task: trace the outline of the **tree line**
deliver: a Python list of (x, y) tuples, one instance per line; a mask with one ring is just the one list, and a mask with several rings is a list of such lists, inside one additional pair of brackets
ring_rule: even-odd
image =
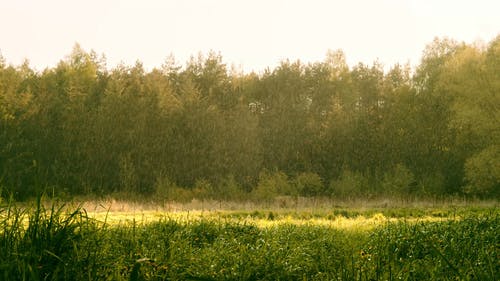
[(170, 56), (161, 67), (147, 72), (139, 61), (133, 66), (120, 65), (108, 70), (104, 58), (75, 45), (71, 53), (52, 68), (37, 72), (26, 63), (17, 66), (9, 65), (0, 55), (0, 189), (3, 195), (23, 199), (47, 190), (69, 195), (126, 193), (169, 197), (181, 193), (224, 198), (243, 198), (252, 194), (257, 198), (268, 198), (279, 195), (315, 196), (442, 195), (458, 194), (483, 197), (500, 195), (500, 36), (486, 44), (468, 44), (448, 39), (436, 39), (425, 48), (420, 64), (413, 69), (408, 65), (394, 65), (387, 72), (379, 62), (368, 65), (361, 63), (349, 68), (342, 50), (328, 52), (324, 61), (312, 63), (284, 61), (274, 69), (267, 69), (261, 73), (242, 73), (229, 68), (223, 63), (221, 55), (213, 52), (192, 57), (183, 67)]

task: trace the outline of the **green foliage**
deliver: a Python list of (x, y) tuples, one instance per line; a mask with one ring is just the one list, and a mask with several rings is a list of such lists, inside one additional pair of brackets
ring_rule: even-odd
[(39, 198), (34, 208), (19, 208), (13, 205), (0, 208), (0, 224), (3, 228), (0, 232), (0, 276), (6, 280), (84, 280), (89, 273), (98, 278), (104, 273), (98, 271), (101, 265), (97, 251), (90, 249), (99, 249), (100, 245), (99, 229), (96, 224), (87, 218), (86, 213), (83, 209), (78, 208), (67, 213), (65, 205), (53, 204), (48, 210), (44, 207)]
[(418, 192), (423, 195), (426, 196), (439, 196), (445, 194), (445, 181), (444, 177), (441, 173), (437, 172), (435, 173), (429, 173), (422, 176), (418, 179)]
[(366, 278), (387, 279), (405, 279), (410, 278), (416, 280), (447, 280), (451, 279), (468, 280), (495, 280), (498, 275), (498, 267), (493, 264), (493, 257), (498, 254), (498, 249), (487, 241), (494, 241), (499, 239), (498, 215), (486, 217), (468, 217), (463, 220), (437, 223), (420, 223), (413, 225), (403, 223), (391, 224), (380, 228), (375, 232), (365, 248), (361, 253), (362, 257), (361, 264), (367, 268), (372, 268), (373, 272), (367, 272)]
[(135, 170), (134, 164), (132, 161), (130, 153), (125, 155), (121, 157), (119, 164), (120, 179), (121, 187), (125, 192), (132, 194), (138, 192), (137, 188), (138, 186), (138, 179)]
[(191, 201), (194, 197), (192, 190), (180, 187), (165, 176), (159, 176), (155, 184), (155, 193), (154, 198), (159, 201), (166, 200), (166, 201), (187, 202)]
[(415, 182), (415, 178), (412, 172), (402, 164), (397, 164), (393, 169), (386, 173), (384, 175), (383, 179), (381, 183), (382, 189), (384, 194), (390, 195), (403, 196), (411, 193), (411, 187)]
[(324, 192), (324, 185), (321, 178), (318, 174), (309, 172), (305, 172), (297, 175), (294, 180), (295, 189), (298, 191), (299, 195), (308, 197), (311, 196), (321, 196)]
[(192, 191), (193, 191), (193, 197), (198, 198), (209, 198), (213, 196), (214, 194), (214, 189), (212, 185), (209, 181), (205, 180), (197, 180)]
[(225, 201), (242, 201), (246, 198), (247, 193), (243, 188), (233, 176), (228, 176), (221, 181), (215, 185), (215, 188), (213, 192), (213, 196), (217, 199)]
[(466, 179), (469, 183), (466, 187), (466, 192), (472, 194), (482, 196), (487, 196), (492, 195), (497, 197), (500, 193), (500, 145), (495, 145), (487, 148), (467, 160), (465, 166)]
[(267, 172), (262, 172), (259, 176), (259, 181), (257, 186), (252, 192), (253, 196), (256, 200), (260, 200), (270, 202), (278, 195), (291, 195), (292, 191), (292, 187), (288, 180), (288, 176), (281, 172), (276, 172), (272, 173), (265, 171)]
[(368, 179), (360, 172), (354, 172), (345, 168), (339, 178), (330, 182), (329, 189), (331, 196), (343, 198), (354, 198), (359, 196), (362, 194), (367, 194), (369, 191)]
[[(413, 192), (416, 181), (419, 192), (425, 195), (466, 194), (488, 196), (498, 191), (497, 159), (491, 149), (498, 146), (500, 113), (499, 36), (486, 45), (460, 43), (450, 39), (436, 39), (425, 48), (420, 65), (413, 70), (407, 65), (395, 65), (386, 72), (379, 62), (368, 65), (360, 63), (350, 69), (341, 50), (328, 52), (324, 61), (307, 64), (285, 60), (277, 67), (263, 72), (246, 74), (228, 70), (220, 54), (213, 52), (192, 57), (184, 67), (180, 67), (171, 56), (162, 68), (146, 71), (140, 62), (132, 66), (121, 65), (106, 70), (106, 62), (92, 51), (87, 52), (78, 45), (56, 66), (37, 73), (26, 62), (17, 67), (8, 65), (0, 57), (0, 184), (17, 199), (28, 199), (33, 194), (51, 188), (57, 194), (80, 195), (122, 194), (176, 198), (184, 200), (195, 197), (230, 200), (252, 196), (267, 200), (281, 195), (319, 196), (329, 194), (336, 196), (369, 196), (380, 193), (402, 196)], [(160, 183), (159, 176), (169, 179), (169, 184)], [(283, 175), (297, 175), (293, 181)]]

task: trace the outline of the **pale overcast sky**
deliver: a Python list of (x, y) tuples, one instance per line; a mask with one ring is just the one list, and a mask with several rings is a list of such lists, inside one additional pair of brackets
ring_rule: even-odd
[(106, 54), (109, 68), (121, 62), (132, 66), (136, 60), (142, 61), (146, 68), (160, 67), (169, 54), (173, 54), (180, 63), (184, 64), (191, 55), (212, 50), (221, 53), (225, 63), (239, 65), (247, 72), (253, 70), (259, 72), (268, 66), (274, 68), (282, 59), (300, 60), (304, 62), (322, 61), (328, 49), (343, 49), (350, 65), (360, 62), (370, 64), (377, 59), (386, 65), (409, 62), (413, 65), (418, 64), (424, 47), (437, 36), (445, 36), (470, 43), (479, 40), (487, 42), (500, 34), (500, 1), (496, 0), (323, 0), (247, 0), (157, 0), (88, 0), (84, 1), (60, 0), (0, 0), (0, 52), (9, 64), (19, 65), (26, 57), (32, 66), (38, 70), (54, 66), (70, 52), (76, 41), (87, 51), (94, 50), (99, 54)]

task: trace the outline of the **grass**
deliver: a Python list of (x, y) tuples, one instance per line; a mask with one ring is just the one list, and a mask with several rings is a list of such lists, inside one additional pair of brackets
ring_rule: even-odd
[(5, 280), (500, 280), (500, 213), (497, 207), (480, 205), (411, 207), (358, 206), (285, 208), (225, 210), (166, 210), (165, 206), (148, 208), (118, 208), (103, 204), (93, 208), (54, 203), (45, 204), (39, 199), (33, 207), (8, 204), (0, 208), (0, 279)]

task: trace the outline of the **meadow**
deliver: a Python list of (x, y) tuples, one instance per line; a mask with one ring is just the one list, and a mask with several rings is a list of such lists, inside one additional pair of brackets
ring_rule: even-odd
[(354, 205), (326, 202), (303, 203), (299, 206), (261, 206), (215, 202), (192, 202), (188, 204), (138, 204), (114, 201), (71, 204), (38, 200), (32, 204), (4, 203), (0, 208), (0, 280), (500, 280), (500, 214), (497, 203), (449, 204), (415, 204), (359, 203)]

